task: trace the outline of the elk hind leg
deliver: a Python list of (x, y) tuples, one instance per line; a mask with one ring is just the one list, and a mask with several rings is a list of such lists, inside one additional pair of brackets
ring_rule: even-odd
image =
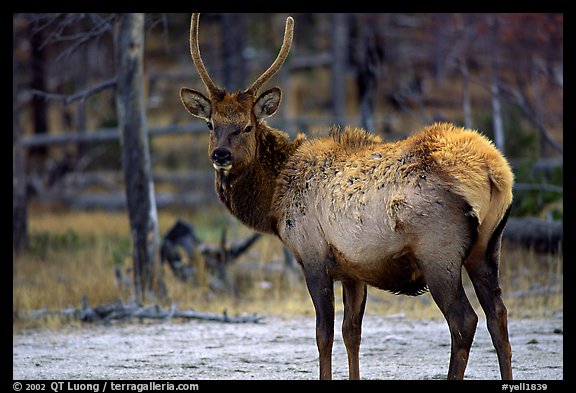
[(360, 379), (359, 362), (359, 351), (361, 339), (361, 333), (362, 321), (365, 308), (367, 293), (367, 288), (366, 284), (360, 281), (352, 280), (347, 280), (342, 282), (343, 290), (344, 314), (342, 326), (342, 333), (348, 357), (349, 379)]
[(447, 321), (451, 337), (451, 352), (447, 379), (463, 379), (468, 360), (470, 350), (476, 329), (478, 318), (466, 296), (462, 285), (461, 274), (461, 262), (454, 258), (453, 263), (446, 259), (443, 263), (419, 261), (419, 266), (423, 272), (433, 298)]
[(512, 379), (511, 355), (511, 346), (509, 340), (507, 321), (507, 310), (502, 300), (498, 274), (502, 233), (506, 220), (507, 214), (494, 232), (485, 251), (483, 250), (474, 250), (466, 261), (465, 266), (472, 283), (481, 306), (486, 316), (487, 325), (492, 341), (497, 353), (501, 376), (502, 379)]

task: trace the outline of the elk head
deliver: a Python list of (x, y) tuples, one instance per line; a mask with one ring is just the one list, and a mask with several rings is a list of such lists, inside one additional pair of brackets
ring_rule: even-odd
[(256, 133), (261, 122), (275, 113), (279, 106), (281, 98), (281, 91), (278, 87), (274, 87), (258, 95), (258, 89), (277, 72), (288, 56), (293, 36), (293, 19), (288, 16), (286, 23), (283, 44), (277, 57), (271, 66), (248, 88), (241, 92), (229, 93), (215, 84), (210, 77), (200, 56), (198, 40), (198, 27), (199, 13), (192, 14), (190, 32), (190, 50), (192, 59), (208, 92), (208, 97), (198, 91), (188, 88), (182, 88), (180, 94), (183, 105), (193, 115), (202, 119), (206, 120), (210, 132), (209, 155), (215, 169), (227, 173), (240, 173), (243, 169), (251, 164), (256, 156)]

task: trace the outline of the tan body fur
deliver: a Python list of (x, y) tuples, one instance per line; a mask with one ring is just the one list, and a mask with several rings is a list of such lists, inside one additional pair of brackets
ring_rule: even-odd
[(451, 203), (457, 195), (470, 206), (471, 212), (465, 210), (448, 213), (464, 215), (469, 213), (478, 219), (477, 247), (485, 248), (493, 231), (503, 217), (512, 200), (511, 190), (513, 179), (508, 163), (487, 139), (476, 132), (455, 127), (447, 123), (437, 123), (410, 138), (392, 143), (382, 143), (379, 138), (358, 129), (335, 130), (333, 137), (307, 141), (288, 159), (278, 178), (274, 206), (279, 236), (295, 249), (308, 242), (315, 247), (327, 247), (340, 256), (338, 269), (343, 273), (381, 288), (401, 292), (394, 266), (405, 274), (413, 274), (399, 282), (422, 279), (419, 272), (404, 270), (406, 264), (416, 268), (411, 255), (416, 249), (416, 243), (424, 236), (434, 236), (452, 222), (445, 222), (446, 210), (452, 209)]

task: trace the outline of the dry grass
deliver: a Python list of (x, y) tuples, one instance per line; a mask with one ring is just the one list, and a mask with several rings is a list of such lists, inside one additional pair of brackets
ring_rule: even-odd
[[(129, 227), (126, 215), (121, 213), (54, 211), (48, 212), (32, 207), (30, 219), (31, 252), (13, 257), (13, 309), (15, 317), (15, 328), (30, 327), (57, 327), (69, 322), (52, 319), (28, 322), (18, 318), (19, 313), (43, 308), (58, 309), (82, 306), (82, 297), (87, 296), (90, 305), (104, 304), (119, 299), (129, 302), (131, 294), (130, 289), (118, 287), (114, 278), (114, 266), (119, 263), (125, 271), (131, 265)], [(286, 276), (279, 270), (265, 269), (267, 265), (281, 265), (283, 256), (281, 242), (271, 236), (265, 236), (230, 269), (238, 285), (237, 295), (213, 292), (205, 285), (194, 286), (178, 281), (166, 266), (163, 271), (168, 293), (169, 303), (175, 303), (178, 307), (219, 313), (226, 309), (230, 315), (249, 313), (285, 315), (313, 315), (313, 307), (300, 272)], [(511, 317), (518, 318), (550, 316), (563, 310), (563, 255), (544, 255), (504, 245), (500, 273), (504, 299)], [(203, 211), (183, 213), (162, 211), (159, 215), (160, 232), (164, 233), (179, 217), (194, 223), (200, 237), (209, 242), (218, 242), (221, 229), (227, 224), (229, 238), (246, 236), (251, 232), (235, 222), (221, 209), (217, 207)], [(410, 318), (443, 318), (428, 293), (417, 297), (398, 296), (370, 287), (366, 313), (383, 315), (402, 314)], [(483, 315), (466, 275), (464, 281), (467, 293), (479, 315)], [(336, 284), (336, 311), (342, 312), (341, 285)], [(244, 270), (245, 265), (255, 265), (256, 269)]]

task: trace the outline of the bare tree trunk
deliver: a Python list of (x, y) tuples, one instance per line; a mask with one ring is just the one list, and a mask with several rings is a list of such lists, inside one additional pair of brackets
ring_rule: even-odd
[(494, 140), (495, 144), (500, 151), (505, 152), (505, 141), (504, 137), (502, 116), (501, 103), (499, 89), (499, 84), (495, 69), (493, 68), (491, 83), (491, 90), (492, 110), (493, 120)]
[(239, 91), (245, 88), (246, 80), (246, 62), (243, 57), (243, 51), (245, 44), (246, 18), (246, 14), (240, 13), (224, 13), (221, 20), (222, 38), (222, 47), (224, 86), (228, 91)]
[(25, 162), (25, 154), (22, 142), (22, 130), (20, 122), (20, 111), (21, 107), (17, 93), (18, 87), (16, 73), (16, 63), (13, 54), (13, 251), (18, 252), (26, 250), (28, 243), (28, 228), (27, 224), (28, 220), (27, 207), (26, 179)]
[[(534, 118), (538, 124), (543, 125), (544, 123), (544, 106), (542, 100), (542, 92), (540, 78), (542, 70), (544, 66), (541, 62), (535, 55), (532, 59), (530, 66), (531, 74), (531, 83), (534, 99)], [(540, 135), (539, 152), (539, 157), (546, 157), (551, 152), (547, 142), (546, 144), (546, 139)]]
[(347, 27), (346, 14), (342, 13), (334, 13), (332, 16), (332, 58), (331, 71), (332, 79), (331, 83), (332, 89), (332, 106), (334, 123), (338, 125), (345, 125), (346, 94), (345, 73), (347, 53), (348, 48), (347, 39)]
[(144, 20), (144, 13), (120, 14), (119, 19), (119, 27), (116, 38), (118, 74), (116, 96), (121, 135), (122, 155), (128, 212), (133, 239), (133, 249), (134, 285), (136, 301), (143, 303), (148, 298), (152, 297), (157, 284), (159, 277), (155, 277), (155, 271), (159, 265), (159, 236), (154, 188), (151, 172), (151, 165), (148, 141), (143, 85)]
[(371, 14), (358, 16), (354, 20), (355, 23), (351, 25), (353, 40), (350, 46), (350, 62), (354, 64), (356, 69), (356, 80), (359, 94), (361, 121), (361, 127), (367, 130), (375, 131), (374, 116), (374, 108), (377, 97), (380, 74), (380, 69), (384, 56), (382, 41), (377, 29), (379, 20)]
[[(76, 104), (76, 120), (74, 123), (75, 129), (80, 131), (82, 133), (86, 133), (87, 128), (86, 109), (86, 104), (87, 96), (78, 100)], [(88, 79), (89, 60), (90, 62), (88, 48), (84, 47), (81, 50), (82, 55), (78, 57), (79, 64), (85, 72), (78, 74), (78, 84), (84, 87), (88, 85), (89, 77)], [(80, 142), (77, 145), (77, 157), (79, 158), (88, 153), (89, 146), (86, 143)]]
[(464, 124), (465, 128), (472, 128), (473, 126), (472, 118), (471, 101), (471, 97), (469, 85), (469, 74), (468, 67), (466, 63), (466, 58), (462, 55), (459, 60), (459, 68), (462, 81), (462, 104), (463, 110)]
[(500, 86), (498, 60), (498, 17), (494, 16), (491, 22), (492, 39), (491, 42), (491, 83), (490, 81), (493, 118), (494, 142), (497, 148), (503, 152), (505, 152), (505, 142), (503, 126), (500, 93)]
[[(42, 48), (44, 37), (42, 31), (31, 33), (30, 41), (31, 47), (31, 70), (32, 72), (31, 89), (42, 91), (46, 91), (45, 72), (45, 49)], [(36, 134), (46, 134), (48, 129), (47, 112), (47, 102), (45, 98), (37, 95), (33, 95), (32, 100), (34, 132)], [(47, 150), (46, 146), (40, 146), (30, 149), (30, 154), (36, 156), (41, 160), (45, 159), (47, 154)]]

